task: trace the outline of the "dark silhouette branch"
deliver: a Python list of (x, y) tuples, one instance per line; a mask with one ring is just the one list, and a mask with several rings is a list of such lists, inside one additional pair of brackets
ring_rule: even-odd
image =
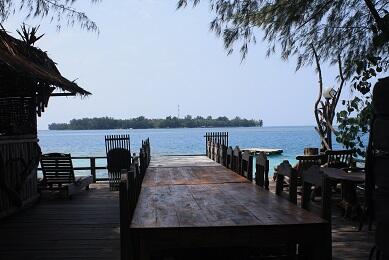
[(383, 31), (385, 31), (385, 27), (383, 21), (376, 8), (374, 4), (371, 0), (364, 0), (366, 5), (368, 8), (370, 12), (377, 24), (379, 29)]

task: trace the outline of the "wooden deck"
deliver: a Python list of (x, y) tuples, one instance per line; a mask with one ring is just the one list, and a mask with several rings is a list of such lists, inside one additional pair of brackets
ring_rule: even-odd
[[(84, 259), (120, 259), (119, 221), (118, 197), (117, 192), (110, 192), (107, 184), (94, 184), (90, 191), (86, 191), (74, 196), (72, 200), (57, 198), (43, 198), (39, 204), (23, 212), (4, 220), (0, 220), (0, 260), (41, 259), (45, 260)], [(358, 223), (341, 217), (340, 212), (334, 208), (332, 221), (333, 259), (366, 260), (373, 243), (375, 233), (366, 231), (366, 225), (363, 231), (358, 231)], [(153, 158), (151, 167), (168, 168), (163, 158)], [(204, 157), (199, 157), (199, 165), (215, 166), (215, 163)], [(182, 157), (177, 156), (174, 162), (178, 165), (182, 164)], [(274, 191), (274, 182), (270, 181), (272, 191)], [(169, 181), (174, 181), (174, 178), (169, 178)]]
[(119, 215), (118, 193), (110, 191), (107, 184), (93, 184), (89, 191), (85, 191), (73, 196), (71, 200), (50, 196), (44, 196), (39, 204), (5, 220), (0, 220), (0, 260), (20, 260), (24, 259), (35, 260), (63, 260), (67, 259), (88, 260), (101, 260), (105, 259), (120, 260), (120, 252)]

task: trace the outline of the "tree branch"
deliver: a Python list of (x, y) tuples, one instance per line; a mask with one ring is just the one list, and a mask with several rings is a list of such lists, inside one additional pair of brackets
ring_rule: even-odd
[(340, 82), (336, 95), (331, 105), (331, 114), (329, 120), (331, 124), (332, 125), (335, 114), (336, 107), (339, 101), (342, 90), (345, 80), (343, 72), (341, 56), (339, 52), (338, 57), (338, 65)]
[(319, 131), (321, 136), (325, 135), (324, 134), (324, 131), (321, 125), (321, 124), (318, 113), (317, 111), (319, 110), (318, 106), (319, 106), (321, 100), (323, 89), (323, 85), (322, 74), (319, 57), (313, 44), (311, 44), (316, 64), (319, 80), (319, 94), (317, 99), (315, 103), (314, 112), (316, 121), (318, 128), (317, 130)]
[(364, 0), (365, 3), (369, 10), (376, 22), (380, 30), (385, 31), (384, 24), (382, 19), (375, 7), (374, 3), (370, 0)]

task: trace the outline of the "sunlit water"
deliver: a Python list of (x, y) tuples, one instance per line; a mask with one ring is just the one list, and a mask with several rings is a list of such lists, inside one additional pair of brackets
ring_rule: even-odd
[[(273, 127), (227, 128), (191, 128), (169, 129), (141, 129), (119, 130), (88, 130), (74, 131), (70, 130), (62, 131), (53, 131), (43, 130), (38, 133), (41, 147), (43, 153), (55, 152), (70, 153), (74, 156), (105, 156), (105, 149), (104, 136), (108, 134), (130, 134), (131, 140), (131, 152), (139, 152), (142, 139), (150, 137), (152, 155), (205, 154), (205, 141), (204, 136), (205, 132), (217, 131), (229, 132), (229, 145), (233, 146), (238, 145), (242, 148), (254, 147), (271, 148), (278, 148), (283, 150), (283, 155), (269, 156), (271, 173), (273, 168), (284, 160), (288, 160), (292, 163), (295, 163), (295, 157), (303, 153), (304, 147), (319, 147), (320, 143), (319, 137), (312, 126), (302, 126), (300, 127)], [(85, 160), (74, 160), (74, 166), (89, 166), (89, 161)], [(106, 166), (106, 160), (98, 160), (96, 165)], [(104, 176), (107, 171), (100, 171), (97, 176)], [(340, 145), (335, 144), (333, 148), (340, 148)], [(85, 174), (85, 172), (79, 172), (75, 174)]]

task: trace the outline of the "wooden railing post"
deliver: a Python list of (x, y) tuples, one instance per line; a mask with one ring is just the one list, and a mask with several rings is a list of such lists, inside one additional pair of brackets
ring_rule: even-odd
[(94, 157), (90, 157), (90, 164), (91, 170), (91, 174), (93, 177), (93, 183), (96, 183), (96, 158)]
[(121, 175), (121, 180), (119, 184), (119, 192), (120, 214), (120, 232), (121, 254), (121, 260), (127, 260), (129, 255), (128, 254), (129, 241), (128, 240), (129, 225), (130, 225), (129, 221), (130, 217), (129, 200), (128, 193), (128, 178), (126, 170), (122, 170)]
[(208, 156), (208, 133), (206, 133), (205, 136), (205, 142), (206, 156)]

